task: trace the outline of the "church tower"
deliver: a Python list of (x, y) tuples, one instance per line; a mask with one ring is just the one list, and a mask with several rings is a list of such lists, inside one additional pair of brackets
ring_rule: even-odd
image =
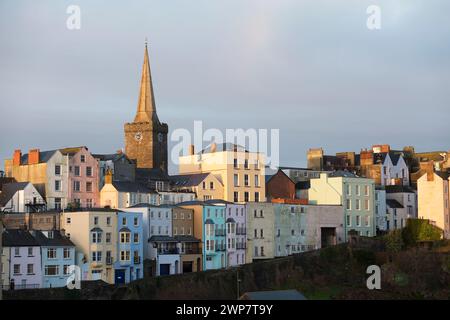
[(133, 122), (124, 124), (125, 138), (125, 153), (131, 159), (136, 161), (137, 168), (145, 169), (158, 168), (163, 169), (167, 174), (167, 160), (168, 156), (167, 143), (168, 125), (160, 122), (157, 115), (151, 75), (147, 46), (147, 42), (145, 45), (144, 60), (141, 79), (139, 97), (136, 115)]

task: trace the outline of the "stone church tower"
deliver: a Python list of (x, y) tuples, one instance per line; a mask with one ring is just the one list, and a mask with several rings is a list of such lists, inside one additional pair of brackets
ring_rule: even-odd
[(125, 152), (128, 157), (136, 161), (137, 168), (144, 169), (159, 168), (163, 170), (167, 173), (168, 157), (167, 143), (168, 125), (160, 122), (157, 115), (152, 82), (148, 52), (146, 43), (145, 48), (139, 98), (136, 115), (133, 122), (124, 124), (125, 138)]

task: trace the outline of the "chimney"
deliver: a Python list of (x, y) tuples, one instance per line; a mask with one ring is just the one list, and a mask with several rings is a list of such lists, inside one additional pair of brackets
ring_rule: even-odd
[(30, 165), (34, 164), (38, 164), (39, 162), (39, 156), (40, 150), (38, 149), (30, 149), (29, 151), (28, 160), (28, 164)]
[(21, 165), (21, 158), (22, 154), (20, 149), (18, 149), (14, 151), (13, 158), (13, 164), (14, 166), (18, 166)]
[(212, 153), (216, 152), (217, 148), (217, 146), (215, 142), (214, 141), (211, 145), (211, 153)]
[(105, 174), (105, 184), (112, 184), (113, 176), (112, 171), (111, 169), (107, 169), (106, 173)]
[(189, 155), (194, 155), (195, 153), (195, 148), (193, 144), (190, 144), (189, 147)]
[(427, 181), (434, 181), (434, 163), (433, 161), (429, 161), (422, 167), (425, 169), (427, 176)]

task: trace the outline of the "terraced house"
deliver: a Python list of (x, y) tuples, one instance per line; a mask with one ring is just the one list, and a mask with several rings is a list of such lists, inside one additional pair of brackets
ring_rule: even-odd
[(251, 202), (246, 204), (247, 244), (246, 263), (250, 263), (254, 260), (273, 259), (275, 256), (274, 250), (275, 246), (275, 221), (274, 206), (272, 203), (260, 202)]
[(69, 266), (75, 265), (75, 244), (62, 233), (56, 230), (44, 231), (37, 231), (33, 230), (31, 233), (41, 248), (41, 263), (43, 279), (42, 284), (42, 288), (48, 288), (65, 287), (69, 276)]
[(117, 259), (118, 227), (118, 210), (108, 209), (90, 209), (89, 211), (71, 212), (61, 212), (61, 229), (65, 231), (66, 236), (75, 244), (77, 249), (80, 253), (77, 257), (76, 264), (82, 267), (82, 280), (102, 280), (111, 284), (115, 283), (114, 263)]
[[(275, 239), (274, 243), (275, 247), (275, 257), (280, 257), (287, 256), (304, 251), (312, 250), (313, 246), (305, 247), (306, 239), (305, 229), (306, 227), (306, 212), (302, 206), (298, 206), (286, 204), (274, 204), (275, 226), (274, 224), (275, 235)], [(264, 237), (264, 230), (260, 229), (260, 237)]]
[(360, 177), (352, 173), (345, 171), (337, 171), (329, 174), (322, 173), (319, 179), (311, 179), (311, 186), (309, 190), (309, 203), (320, 205), (338, 205), (343, 207), (344, 241), (347, 241), (348, 231), (353, 230), (364, 236), (375, 236), (375, 220), (374, 207), (375, 187), (374, 180)]
[(118, 247), (117, 251), (118, 257), (114, 264), (115, 282), (116, 284), (125, 283), (143, 278), (143, 248), (144, 244), (143, 231), (142, 213), (138, 212), (125, 212), (119, 211), (118, 216), (117, 231)]
[(191, 201), (178, 204), (180, 207), (194, 210), (194, 237), (201, 240), (203, 262), (202, 269), (205, 270), (218, 269), (226, 267), (227, 263), (226, 244), (225, 207), (207, 203), (202, 201)]

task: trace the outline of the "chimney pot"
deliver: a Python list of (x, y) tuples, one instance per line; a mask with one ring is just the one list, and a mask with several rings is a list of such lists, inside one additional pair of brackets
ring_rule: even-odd
[(28, 163), (29, 165), (34, 164), (38, 164), (40, 160), (39, 157), (40, 150), (38, 149), (30, 149), (29, 152), (28, 159)]

